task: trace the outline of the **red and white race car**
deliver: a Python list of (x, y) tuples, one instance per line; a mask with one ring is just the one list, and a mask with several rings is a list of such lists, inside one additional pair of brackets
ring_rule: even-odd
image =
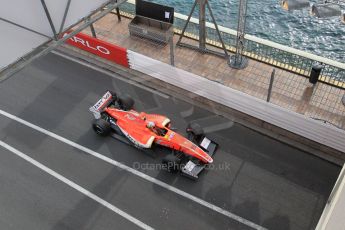
[(144, 112), (138, 112), (132, 109), (135, 101), (127, 95), (118, 96), (116, 93), (107, 91), (99, 101), (89, 109), (93, 114), (95, 118), (92, 126), (94, 131), (98, 134), (103, 136), (110, 135), (117, 139), (141, 149), (154, 149), (158, 147), (168, 149), (170, 154), (167, 154), (162, 161), (164, 168), (171, 172), (179, 171), (184, 175), (194, 178), (198, 178), (199, 173), (209, 164), (213, 162), (212, 156), (217, 148), (217, 144), (204, 136), (202, 128), (196, 124), (189, 125), (187, 129), (188, 138), (175, 132), (171, 127), (170, 119), (165, 116), (156, 114), (148, 114)]

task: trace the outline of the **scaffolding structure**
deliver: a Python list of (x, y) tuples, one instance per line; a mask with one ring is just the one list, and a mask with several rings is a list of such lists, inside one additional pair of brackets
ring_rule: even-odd
[[(208, 0), (195, 0), (195, 1), (189, 14), (186, 22), (180, 35), (178, 40), (177, 45), (180, 46), (197, 50), (203, 53), (209, 53), (213, 54), (227, 58), (229, 57), (227, 50), (225, 46), (219, 30), (211, 8), (209, 4)], [(194, 46), (190, 44), (183, 43), (181, 40), (185, 36), (185, 32), (196, 7), (197, 4), (199, 8), (199, 46)], [(224, 50), (224, 54), (211, 50), (206, 47), (206, 39), (207, 35), (206, 28), (206, 7), (207, 7), (213, 22), (219, 39), (222, 45), (222, 49)]]
[[(15, 15), (5, 11), (6, 6), (0, 10), (1, 15), (0, 20), (0, 28), (6, 28), (7, 30), (3, 39), (8, 39), (5, 41), (13, 41), (13, 47), (19, 47), (17, 52), (7, 52), (12, 54), (12, 59), (0, 60), (0, 81), (3, 81), (36, 59), (45, 55), (62, 44), (70, 38), (90, 26), (95, 22), (113, 10), (127, 0), (87, 0), (89, 1), (73, 0), (58, 1), (52, 0), (40, 0), (40, 2), (35, 2), (31, 8), (35, 11), (24, 11)], [(13, 2), (8, 2), (8, 9), (14, 4), (22, 3), (23, 9), (30, 3), (25, 0), (18, 0)], [(19, 40), (22, 38), (18, 34), (22, 35), (27, 38), (29, 36), (33, 40)], [(82, 8), (79, 7), (84, 4)], [(20, 42), (25, 44), (18, 44)], [(70, 33), (65, 33), (67, 31)]]
[(247, 12), (247, 0), (239, 0), (238, 17), (237, 35), (236, 42), (236, 53), (230, 57), (229, 62), (229, 64), (232, 68), (241, 69), (245, 68), (248, 64), (248, 60), (243, 54), (245, 39), (246, 18)]

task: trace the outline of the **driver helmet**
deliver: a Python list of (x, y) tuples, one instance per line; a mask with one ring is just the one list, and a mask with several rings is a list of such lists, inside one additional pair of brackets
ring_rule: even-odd
[(152, 129), (153, 128), (155, 127), (155, 122), (151, 121), (147, 123), (147, 127)]

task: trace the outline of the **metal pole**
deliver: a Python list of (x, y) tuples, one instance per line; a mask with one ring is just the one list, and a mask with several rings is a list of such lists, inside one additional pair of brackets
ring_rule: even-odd
[(243, 55), (244, 42), (246, 21), (247, 8), (247, 4), (248, 0), (239, 0), (238, 21), (237, 33), (236, 46), (236, 54), (231, 56), (229, 60), (229, 63), (230, 67), (237, 69), (241, 69), (245, 68), (248, 64), (248, 59), (245, 57)]
[(206, 8), (206, 2), (209, 0), (200, 0), (198, 1), (199, 3), (199, 49), (201, 50), (205, 50), (206, 48), (206, 14), (205, 10)]
[(58, 40), (57, 34), (52, 20), (48, 9), (44, 0), (41, 0), (41, 3), (44, 9), (46, 16), (48, 20), (54, 36), (55, 41), (56, 40)]
[(193, 5), (192, 9), (189, 15), (185, 24), (181, 33), (178, 41), (177, 44), (178, 45), (180, 44), (181, 40), (184, 35), (186, 29), (193, 13), (197, 3), (197, 0), (195, 0), (194, 4)]
[(118, 20), (119, 21), (121, 21), (121, 17), (119, 7), (116, 8), (116, 12)]
[(65, 23), (66, 18), (68, 13), (71, 1), (72, 0), (68, 0), (68, 2), (67, 2), (63, 17), (60, 27), (59, 32), (60, 35), (63, 30)]
[(273, 85), (275, 74), (275, 70), (274, 68), (271, 74), (270, 82), (268, 92), (267, 98), (267, 102), (271, 101), (270, 100), (272, 91)]
[(174, 47), (173, 38), (173, 34), (172, 37), (171, 37), (169, 42), (170, 44), (170, 63), (173, 67), (174, 65)]
[(29, 28), (24, 26), (8, 20), (0, 17), (0, 20), (13, 25), (21, 28), (31, 32), (42, 36), (47, 38), (51, 39), (51, 37), (47, 35), (42, 33)]
[(209, 4), (208, 1), (206, 3), (209, 10), (210, 15), (214, 23), (217, 33), (222, 45), (222, 47), (225, 53), (225, 57), (228, 58), (228, 56), (229, 56), (223, 40), (221, 35), (217, 24), (215, 19), (213, 15), (213, 13)]
[(92, 35), (94, 38), (97, 38), (95, 29), (94, 28), (93, 24), (90, 24), (90, 27)]

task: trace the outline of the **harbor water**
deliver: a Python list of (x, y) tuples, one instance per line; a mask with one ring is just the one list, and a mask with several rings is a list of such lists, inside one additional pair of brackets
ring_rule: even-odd
[[(339, 17), (320, 19), (310, 16), (309, 9), (306, 9), (289, 12), (282, 9), (279, 0), (259, 0), (261, 1), (248, 0), (247, 18), (246, 29), (246, 33), (281, 44), (298, 49), (324, 57), (345, 63), (345, 24), (342, 23)], [(218, 24), (233, 29), (237, 29), (237, 18), (238, 4), (239, 0), (209, 0), (212, 10)], [(195, 0), (147, 0), (149, 1), (174, 7), (176, 12), (188, 15)], [(199, 17), (196, 12), (193, 17)]]

